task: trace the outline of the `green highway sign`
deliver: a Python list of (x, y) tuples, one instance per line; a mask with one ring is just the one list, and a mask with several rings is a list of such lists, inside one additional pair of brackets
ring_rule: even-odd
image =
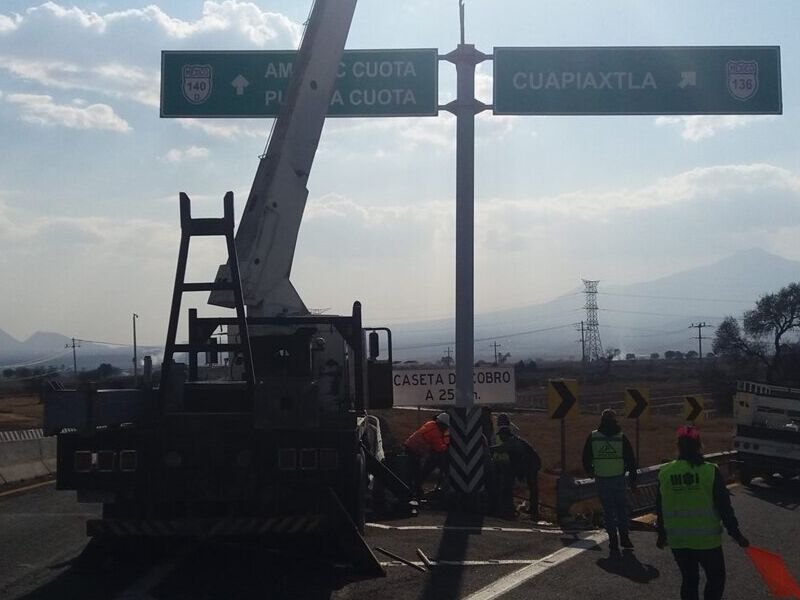
[(782, 114), (780, 47), (630, 47), (494, 48), (494, 113), (500, 115), (606, 115), (731, 114)]
[[(163, 51), (162, 56), (161, 117), (277, 117), (292, 72), (296, 51), (209, 51), (205, 52)], [(438, 114), (438, 51), (434, 49), (397, 49), (393, 50), (345, 50), (340, 65), (337, 82), (328, 115), (338, 117), (413, 116), (433, 116)]]

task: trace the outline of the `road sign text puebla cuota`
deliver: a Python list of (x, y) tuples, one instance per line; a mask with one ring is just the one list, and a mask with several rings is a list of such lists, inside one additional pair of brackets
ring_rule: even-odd
[(494, 114), (506, 115), (759, 114), (782, 114), (779, 47), (655, 47), (519, 48), (494, 48)]
[[(163, 51), (162, 57), (161, 117), (276, 117), (291, 78), (296, 51), (217, 51), (201, 52)], [(328, 116), (351, 117), (394, 116), (433, 116), (438, 114), (438, 51), (434, 49), (401, 49), (397, 50), (346, 50), (342, 58)]]

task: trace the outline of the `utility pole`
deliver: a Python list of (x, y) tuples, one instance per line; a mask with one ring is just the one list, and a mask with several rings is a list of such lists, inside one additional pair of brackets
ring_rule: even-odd
[(138, 387), (138, 365), (137, 348), (136, 325), (136, 321), (138, 318), (138, 314), (134, 313), (132, 314), (133, 336), (133, 352), (134, 374), (134, 387)]
[(445, 356), (441, 357), (446, 366), (450, 366), (451, 365), (453, 361), (452, 356), (452, 350), (449, 346), (446, 351)]
[(698, 348), (699, 358), (701, 359), (703, 358), (702, 347), (702, 339), (709, 339), (702, 336), (702, 328), (707, 327), (707, 324), (704, 322), (696, 324), (692, 323), (688, 328), (698, 328), (698, 334), (697, 338), (692, 338), (698, 340)]
[(496, 341), (491, 345), (494, 349), (494, 365), (497, 366), (498, 364), (498, 356), (497, 349), (503, 345), (499, 344)]
[(73, 362), (74, 374), (77, 379), (77, 372), (76, 349), (78, 347), (80, 347), (80, 344), (76, 344), (76, 340), (73, 336), (71, 344), (66, 344), (64, 348), (72, 348), (73, 358)]

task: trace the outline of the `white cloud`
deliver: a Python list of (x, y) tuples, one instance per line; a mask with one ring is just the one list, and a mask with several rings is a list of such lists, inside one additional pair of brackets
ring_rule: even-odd
[(176, 163), (186, 160), (192, 160), (206, 158), (209, 156), (209, 152), (208, 148), (195, 146), (190, 146), (184, 149), (173, 148), (169, 150), (164, 157), (168, 162)]
[(114, 27), (127, 27), (137, 23), (153, 27), (169, 38), (184, 39), (211, 33), (233, 32), (243, 36), (256, 46), (264, 47), (277, 40), (288, 40), (296, 47), (303, 28), (283, 15), (262, 10), (253, 3), (234, 0), (226, 0), (222, 2), (204, 1), (201, 17), (195, 21), (186, 21), (170, 16), (154, 4), (141, 9), (131, 9), (107, 13), (103, 15), (73, 6), (68, 8), (49, 1), (37, 7), (29, 8), (16, 26), (23, 26), (29, 21), (33, 23), (53, 20), (97, 33), (104, 34)]
[(695, 142), (711, 138), (722, 132), (737, 129), (755, 123), (772, 121), (776, 117), (772, 115), (695, 115), (691, 116), (658, 116), (655, 121), (656, 126), (665, 126), (678, 125), (682, 127), (681, 135), (684, 139)]
[(0, 15), (0, 34), (8, 33), (15, 30), (17, 28), (20, 18), (18, 15), (13, 18), (5, 15)]
[(227, 0), (221, 2), (205, 1), (199, 19), (189, 21), (172, 17), (156, 5), (101, 14), (73, 6), (69, 7), (53, 2), (46, 2), (13, 17), (0, 15), (0, 72), (4, 70), (17, 79), (59, 89), (81, 90), (120, 100), (129, 100), (151, 107), (159, 106), (160, 50), (168, 49), (213, 47), (223, 49), (295, 48), (299, 42), (303, 27), (280, 13), (264, 11), (253, 3)]
[(230, 140), (241, 138), (260, 138), (265, 139), (269, 130), (269, 125), (265, 125), (265, 121), (257, 119), (247, 120), (238, 119), (235, 124), (224, 121), (209, 122), (208, 120), (190, 119), (177, 119), (178, 123), (185, 129), (190, 130), (197, 130), (212, 137)]
[(103, 104), (93, 104), (82, 107), (80, 102), (69, 105), (55, 103), (52, 97), (47, 95), (21, 94), (10, 94), (5, 97), (6, 101), (20, 107), (20, 117), (23, 121), (39, 125), (58, 125), (75, 129), (95, 129), (115, 131), (126, 133), (131, 131), (131, 127), (125, 120), (118, 116), (110, 106)]

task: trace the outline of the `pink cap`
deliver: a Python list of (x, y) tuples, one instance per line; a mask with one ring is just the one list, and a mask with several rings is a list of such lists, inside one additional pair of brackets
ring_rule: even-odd
[(690, 425), (688, 426), (682, 426), (678, 428), (677, 433), (677, 438), (687, 438), (695, 440), (699, 440), (700, 437), (698, 429), (695, 427)]

